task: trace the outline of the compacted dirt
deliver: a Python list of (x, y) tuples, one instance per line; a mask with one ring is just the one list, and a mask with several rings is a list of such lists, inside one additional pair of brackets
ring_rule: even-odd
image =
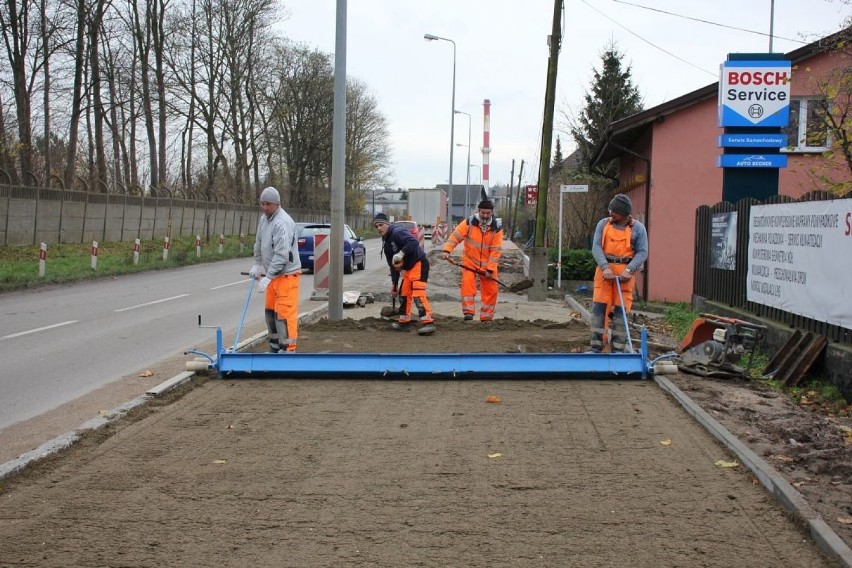
[[(651, 381), (489, 381), (486, 377), (470, 380), (200, 379), (183, 392), (87, 439), (77, 447), (5, 482), (0, 500), (0, 566), (464, 566), (831, 566), (801, 528), (741, 467), (722, 467), (734, 459)], [(466, 323), (456, 316), (440, 315), (434, 336), (392, 331), (387, 321), (371, 317), (303, 326), (299, 349), (306, 352), (545, 352), (583, 349), (587, 333), (585, 323), (501, 320), (488, 325)]]

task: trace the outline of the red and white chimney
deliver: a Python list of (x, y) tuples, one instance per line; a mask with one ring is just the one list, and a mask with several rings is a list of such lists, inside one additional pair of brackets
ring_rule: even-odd
[(484, 110), (483, 133), (482, 162), (482, 182), (487, 196), (489, 193), (489, 157), (491, 149), (490, 146), (490, 99), (485, 99), (483, 103)]

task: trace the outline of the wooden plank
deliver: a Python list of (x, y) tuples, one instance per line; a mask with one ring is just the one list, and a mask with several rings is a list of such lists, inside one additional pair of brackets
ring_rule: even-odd
[(797, 386), (808, 372), (824, 349), (827, 343), (826, 337), (820, 335), (816, 335), (803, 351), (789, 374), (785, 383), (788, 386)]
[(804, 341), (803, 333), (797, 328), (784, 344), (776, 353), (767, 365), (764, 374), (765, 376), (772, 375), (776, 378), (779, 371), (786, 367), (787, 363), (792, 359), (800, 348), (800, 344)]

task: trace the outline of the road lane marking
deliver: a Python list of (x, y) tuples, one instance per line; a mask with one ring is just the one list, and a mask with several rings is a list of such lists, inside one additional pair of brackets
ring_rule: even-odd
[(183, 294), (180, 295), (162, 299), (136, 305), (124, 308), (114, 310), (114, 312), (122, 312), (161, 303), (188, 296), (191, 294)]
[(250, 281), (250, 279), (246, 279), (227, 284), (214, 287), (209, 290), (216, 290), (236, 285), (242, 284), (246, 282)]
[(72, 324), (78, 322), (78, 320), (70, 320), (67, 321), (51, 325), (11, 334), (0, 337), (0, 340), (3, 340), (18, 337), (43, 331)]

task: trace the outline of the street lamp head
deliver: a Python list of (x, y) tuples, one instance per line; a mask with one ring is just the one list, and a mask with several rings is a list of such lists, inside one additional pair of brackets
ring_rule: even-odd
[(440, 39), (439, 37), (432, 34), (428, 34), (428, 33), (424, 35), (424, 39), (431, 41), (439, 40)]

